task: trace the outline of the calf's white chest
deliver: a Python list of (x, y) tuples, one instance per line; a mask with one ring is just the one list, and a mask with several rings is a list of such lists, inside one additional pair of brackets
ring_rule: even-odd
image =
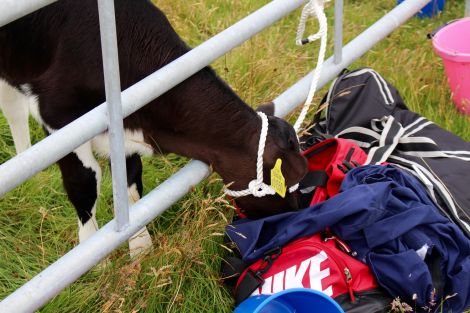
[[(147, 143), (144, 140), (143, 132), (140, 129), (134, 130), (124, 129), (124, 144), (126, 157), (133, 154), (146, 155), (151, 155), (153, 152), (153, 148)], [(109, 158), (110, 152), (109, 135), (107, 131), (94, 137), (91, 141), (93, 151), (97, 153), (99, 156)], [(51, 133), (55, 131), (43, 121), (39, 111), (37, 97), (29, 91), (26, 95), (32, 100), (30, 103), (30, 112), (37, 121)]]
[[(124, 143), (125, 153), (127, 157), (133, 154), (146, 155), (151, 155), (153, 151), (152, 147), (144, 141), (144, 137), (141, 130), (132, 130), (124, 129)], [(96, 136), (92, 140), (92, 146), (94, 151), (100, 156), (109, 158), (110, 154), (109, 134), (106, 132)]]

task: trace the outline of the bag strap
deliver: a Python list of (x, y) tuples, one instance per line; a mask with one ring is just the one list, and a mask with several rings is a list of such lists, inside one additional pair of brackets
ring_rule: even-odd
[(431, 276), (432, 284), (434, 288), (434, 299), (442, 299), (444, 296), (444, 290), (446, 278), (443, 275), (441, 267), (442, 261), (442, 257), (437, 250), (438, 249), (433, 249), (430, 254), (425, 257), (425, 262), (429, 270)]
[(361, 127), (351, 127), (344, 130), (337, 134), (336, 137), (346, 138), (355, 141), (360, 147), (369, 148), (368, 157), (365, 164), (379, 164), (386, 161), (396, 148), (405, 131), (401, 124), (395, 121), (394, 116), (387, 116), (380, 119), (375, 119), (371, 121), (372, 129)]
[(375, 130), (381, 131), (381, 135), (379, 139), (378, 146), (372, 147), (368, 153), (368, 157), (365, 164), (380, 164), (386, 161), (393, 152), (397, 146), (401, 137), (404, 133), (404, 130), (400, 123), (396, 122), (393, 116), (389, 116), (381, 119), (372, 121), (372, 128)]
[(326, 188), (329, 177), (325, 171), (309, 171), (299, 184), (298, 193), (298, 197), (297, 201), (300, 208), (305, 208), (310, 206), (313, 198), (318, 189), (316, 188), (319, 187)]
[(239, 281), (235, 289), (235, 300), (237, 305), (252, 295), (255, 290), (259, 288), (264, 284), (264, 280), (262, 276), (265, 273), (272, 267), (273, 261), (281, 255), (282, 251), (282, 247), (277, 247), (268, 251), (264, 254), (263, 261), (263, 265), (259, 268), (255, 270), (249, 268)]
[(235, 287), (237, 281), (243, 271), (247, 268), (247, 264), (239, 258), (234, 256), (228, 256), (222, 260), (220, 270), (221, 276), (224, 283), (229, 286)]
[(428, 137), (421, 136), (411, 137), (411, 136), (425, 127), (434, 124), (422, 117), (406, 127), (404, 127), (391, 116), (386, 116), (379, 119), (373, 119), (371, 122), (371, 129), (362, 127), (350, 127), (340, 132), (336, 136), (354, 141), (361, 147), (369, 149), (367, 164), (379, 164), (386, 161), (395, 150), (404, 155), (425, 158), (455, 158), (464, 161), (470, 161), (470, 151), (445, 151), (440, 149), (434, 140)]
[(318, 171), (312, 171), (308, 172), (304, 178), (303, 178), (299, 184), (299, 189), (302, 194), (304, 189), (309, 189), (313, 187), (326, 187), (327, 182), (329, 177), (328, 176), (326, 172), (322, 170)]
[[(237, 305), (247, 298), (258, 288), (264, 283), (264, 280), (259, 273), (255, 272), (250, 269), (247, 270), (248, 266), (242, 259), (234, 256), (230, 256), (223, 259), (222, 261), (220, 270), (223, 282), (228, 286), (234, 289), (234, 297)], [(242, 275), (246, 270), (246, 272), (242, 277)]]
[(238, 305), (253, 294), (254, 291), (259, 288), (264, 284), (264, 279), (251, 270), (248, 270), (244, 276), (240, 283), (236, 288), (234, 298), (235, 296), (235, 304)]

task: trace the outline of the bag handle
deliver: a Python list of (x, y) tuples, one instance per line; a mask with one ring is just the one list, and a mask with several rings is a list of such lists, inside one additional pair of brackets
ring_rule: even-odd
[(450, 24), (454, 23), (454, 22), (458, 21), (458, 19), (454, 19), (454, 20), (449, 21), (440, 26), (433, 30), (429, 33), (427, 34), (427, 38), (430, 39), (432, 39), (437, 33), (438, 32), (443, 28)]
[(395, 121), (393, 116), (388, 116), (381, 119), (372, 121), (372, 128), (379, 129), (381, 125), (383, 128), (379, 140), (379, 145), (370, 149), (367, 160), (366, 160), (365, 164), (380, 164), (386, 161), (398, 145), (400, 139), (404, 133), (404, 129), (401, 124)]

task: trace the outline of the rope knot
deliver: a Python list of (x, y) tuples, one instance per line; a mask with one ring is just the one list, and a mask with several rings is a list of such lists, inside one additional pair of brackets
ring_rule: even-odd
[[(329, 2), (329, 0), (310, 0), (304, 7), (301, 14), (298, 30), (297, 31), (296, 44), (300, 46), (311, 42), (319, 39), (325, 34), (327, 30), (326, 17), (324, 13), (324, 6), (325, 2)], [(307, 20), (309, 16), (318, 18), (320, 24), (320, 28), (318, 32), (305, 38), (302, 38), (303, 34), (304, 34)]]
[(275, 193), (271, 186), (268, 185), (255, 179), (256, 180), (252, 180), (248, 185), (248, 188), (253, 196), (258, 197), (263, 197), (267, 195), (274, 195)]

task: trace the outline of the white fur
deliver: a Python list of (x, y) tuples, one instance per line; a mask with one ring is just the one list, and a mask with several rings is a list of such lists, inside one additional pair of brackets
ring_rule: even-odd
[(140, 201), (140, 196), (138, 192), (136, 184), (135, 183), (128, 187), (128, 200), (129, 206), (131, 206), (137, 202), (139, 199)]
[[(141, 254), (149, 251), (153, 246), (151, 237), (146, 227), (145, 226), (141, 229), (129, 239), (129, 249), (130, 257), (134, 258)], [(128, 189), (129, 206), (131, 206), (140, 199), (139, 193), (138, 193), (136, 184), (132, 184)]]
[(101, 174), (101, 169), (96, 159), (93, 154), (91, 143), (92, 142), (88, 141), (74, 150), (74, 152), (80, 160), (82, 162), (83, 166), (90, 169), (94, 172), (96, 176), (97, 186), (97, 193), (98, 195), (100, 190)]
[(28, 121), (29, 114), (28, 109), (31, 102), (37, 102), (36, 98), (30, 95), (25, 95), (0, 78), (0, 107), (10, 127), (15, 147), (17, 154), (27, 149), (31, 146)]
[[(34, 119), (50, 133), (56, 132), (55, 130), (45, 123), (40, 114), (39, 109), (39, 104), (37, 100), (37, 95), (32, 93), (30, 85), (24, 84), (20, 86), (21, 92), (4, 81), (0, 79), (0, 106), (10, 126), (14, 141), (17, 153), (24, 151), (31, 146), (28, 122), (28, 116), (30, 112)], [(145, 143), (143, 134), (141, 130), (132, 130), (124, 129), (124, 143), (126, 156), (129, 156), (136, 153), (142, 155), (153, 155), (153, 149), (149, 144)], [(107, 131), (96, 136), (91, 140), (93, 150), (102, 157), (110, 158), (110, 154), (109, 135)]]
[[(47, 125), (42, 118), (39, 111), (39, 105), (38, 101), (31, 101), (29, 107), (29, 111), (33, 118), (43, 127), (51, 134), (55, 132), (56, 130)], [(28, 93), (31, 94), (31, 97), (35, 97), (37, 96), (32, 95), (30, 90), (29, 89)], [(24, 85), (22, 85), (22, 90)]]
[(82, 243), (94, 234), (96, 233), (96, 232), (99, 228), (96, 219), (96, 202), (92, 210), (92, 215), (90, 219), (84, 224), (82, 224), (80, 220), (78, 220), (79, 232), (79, 242)]
[[(152, 155), (153, 151), (152, 147), (148, 144), (144, 142), (144, 137), (142, 131), (138, 130), (131, 131), (133, 130), (124, 129), (124, 145), (126, 157), (136, 153), (142, 155)], [(98, 135), (92, 139), (93, 147), (94, 151), (101, 156), (109, 158), (110, 154), (109, 135), (107, 131), (103, 133)]]
[(151, 237), (146, 227), (145, 226), (141, 229), (129, 239), (129, 253), (131, 258), (135, 258), (140, 255), (149, 251), (153, 246), (152, 242)]

